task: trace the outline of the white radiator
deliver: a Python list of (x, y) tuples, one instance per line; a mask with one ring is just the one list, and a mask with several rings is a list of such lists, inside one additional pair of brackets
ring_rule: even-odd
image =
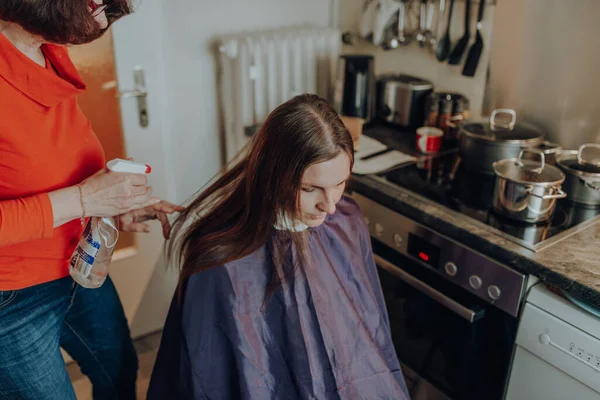
[(221, 92), (221, 111), (224, 124), (227, 163), (244, 148), (256, 130), (274, 108), (296, 95), (304, 93), (315, 93), (331, 101), (333, 84), (338, 61), (341, 51), (341, 34), (338, 29), (310, 26), (301, 26), (269, 31), (247, 33), (222, 37), (219, 41), (219, 76)]

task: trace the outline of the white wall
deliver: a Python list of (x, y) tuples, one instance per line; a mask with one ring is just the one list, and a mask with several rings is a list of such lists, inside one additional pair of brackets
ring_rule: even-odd
[(169, 129), (166, 133), (170, 141), (169, 148), (165, 149), (174, 179), (175, 201), (182, 202), (202, 187), (221, 167), (221, 138), (218, 109), (214, 40), (218, 35), (235, 32), (308, 23), (327, 26), (330, 15), (330, 0), (321, 0), (164, 0), (164, 32), (162, 45), (164, 49), (166, 77)]
[(568, 148), (576, 148), (584, 142), (600, 142), (600, 80), (598, 76), (600, 69), (600, 47), (597, 42), (600, 37), (600, 2), (596, 0), (502, 0), (498, 2), (491, 59), (489, 93), (490, 107), (513, 107), (519, 116), (536, 124), (545, 130), (548, 139), (555, 141)]
[[(487, 76), (492, 31), (493, 31), (495, 7), (494, 2), (488, 0), (484, 12), (482, 31), (484, 47), (480, 62), (474, 77), (466, 77), (461, 74), (463, 65), (453, 66), (438, 62), (433, 52), (422, 49), (415, 43), (394, 50), (386, 51), (367, 42), (358, 40), (351, 46), (344, 46), (343, 53), (350, 54), (364, 53), (375, 55), (375, 66), (376, 74), (391, 73), (403, 73), (430, 80), (434, 85), (435, 91), (454, 91), (464, 94), (470, 99), (471, 107), (471, 115), (477, 116), (481, 113)], [(339, 23), (342, 31), (357, 32), (361, 13), (364, 0), (341, 0), (340, 7)], [(451, 37), (452, 48), (464, 33), (464, 18), (465, 0), (456, 0), (454, 8), (450, 33)], [(479, 1), (471, 0), (471, 39), (469, 46), (475, 41), (475, 27)], [(447, 16), (441, 23), (439, 38), (444, 34), (447, 20)], [(418, 13), (418, 7), (413, 7), (412, 21), (416, 24)], [(419, 0), (413, 0), (414, 6), (418, 6)], [(446, 1), (446, 12), (447, 14), (449, 1)], [(463, 58), (463, 64), (466, 57), (467, 49)], [(407, 25), (406, 30), (413, 29)]]

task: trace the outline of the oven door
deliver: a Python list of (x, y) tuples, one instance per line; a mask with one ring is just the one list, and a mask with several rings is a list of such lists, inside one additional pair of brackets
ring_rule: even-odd
[(436, 400), (440, 399), (467, 400), (500, 400), (503, 396), (517, 329), (516, 319), (439, 276), (425, 265), (400, 254), (373, 239), (373, 248), (389, 316), (392, 338), (403, 369), (412, 400)]

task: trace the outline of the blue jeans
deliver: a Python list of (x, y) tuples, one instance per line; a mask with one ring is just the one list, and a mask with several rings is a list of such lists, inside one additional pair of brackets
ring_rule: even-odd
[(21, 400), (67, 400), (76, 399), (59, 347), (63, 347), (78, 364), (82, 372), (93, 382), (93, 399), (135, 399), (138, 361), (130, 336), (128, 325), (118, 295), (110, 278), (98, 289), (86, 289), (76, 284), (69, 276), (58, 280), (15, 291), (0, 291), (0, 399)]

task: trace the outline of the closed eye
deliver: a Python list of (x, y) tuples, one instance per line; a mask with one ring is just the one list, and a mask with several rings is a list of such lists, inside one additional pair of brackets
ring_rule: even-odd
[[(303, 186), (302, 191), (309, 193), (312, 192), (316, 189), (318, 189), (324, 191), (327, 189), (317, 186), (313, 186), (311, 187), (304, 187)], [(347, 183), (349, 179), (346, 179), (335, 186), (336, 188), (344, 185), (347, 184)]]

